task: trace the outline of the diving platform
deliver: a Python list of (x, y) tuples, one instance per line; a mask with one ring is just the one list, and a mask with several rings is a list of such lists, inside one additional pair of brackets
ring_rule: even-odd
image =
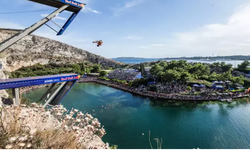
[(69, 5), (69, 7), (64, 10), (66, 10), (71, 12), (75, 12), (75, 13), (82, 9), (82, 6), (83, 8), (85, 4), (77, 2), (78, 1), (68, 0), (28, 0), (30, 1), (41, 4), (57, 8), (59, 8), (65, 5)]
[[(80, 75), (76, 74), (63, 74), (59, 75), (51, 75), (47, 76), (29, 77), (22, 78), (6, 79), (1, 79), (0, 82), (0, 90), (8, 89), (12, 89), (13, 97), (13, 104), (15, 105), (19, 105), (20, 103), (20, 88), (23, 87), (38, 85), (47, 84), (51, 84), (50, 88), (46, 91), (44, 95), (39, 99), (39, 101), (43, 101), (44, 99), (45, 103), (44, 106), (49, 105), (47, 104), (53, 105), (57, 105), (61, 103), (61, 102), (74, 85), (80, 77)], [(56, 84), (60, 82), (62, 83), (57, 88), (57, 89), (54, 88)]]
[[(82, 3), (72, 0), (28, 0), (30, 1), (41, 4), (57, 8), (56, 10), (36, 23), (25, 29), (16, 34), (0, 43), (0, 52), (2, 52), (18, 41), (20, 40), (24, 37), (31, 34), (32, 33), (42, 26), (45, 25), (49, 27), (50, 29), (54, 30), (57, 34), (58, 35), (62, 35), (75, 18), (86, 4)], [(72, 14), (63, 26), (64, 27), (61, 27), (53, 21), (52, 20), (52, 19), (65, 10), (68, 11), (72, 12)], [(60, 28), (60, 30), (58, 31), (54, 29), (46, 23), (50, 21)]]

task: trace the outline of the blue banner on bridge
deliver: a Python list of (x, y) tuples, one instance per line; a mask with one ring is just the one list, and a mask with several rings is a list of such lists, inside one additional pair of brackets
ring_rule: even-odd
[(30, 77), (22, 78), (8, 79), (4, 79), (0, 80), (0, 90), (7, 89), (17, 88), (29, 86), (45, 84), (49, 84), (54, 83), (63, 82), (77, 80), (80, 78), (80, 75), (76, 74), (64, 74), (60, 75), (52, 75), (48, 76)]

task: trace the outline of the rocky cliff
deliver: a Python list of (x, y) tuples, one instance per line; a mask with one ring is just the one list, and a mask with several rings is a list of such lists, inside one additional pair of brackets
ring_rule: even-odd
[[(54, 63), (71, 63), (86, 62), (97, 63), (101, 64), (105, 66), (110, 66), (115, 67), (116, 65), (120, 65), (122, 64), (113, 60), (102, 57), (89, 52), (57, 41), (42, 37), (33, 35), (30, 35), (25, 37), (9, 48), (4, 51), (0, 56), (3, 69), (10, 72), (14, 71), (22, 67), (33, 65), (37, 63), (43, 64)], [(18, 30), (0, 29), (0, 43), (13, 35), (18, 32)]]
[[(81, 49), (57, 41), (42, 37), (33, 35), (30, 35), (25, 37), (21, 40), (4, 51), (4, 52), (0, 53), (0, 79), (5, 79), (9, 76), (4, 72), (11, 72), (16, 70), (22, 67), (31, 66), (38, 63), (42, 64), (55, 63), (81, 63), (85, 62), (98, 63), (104, 66), (109, 66), (113, 67), (118, 66), (123, 64), (113, 60), (102, 57)], [(0, 42), (4, 41), (20, 31), (21, 30), (0, 29)], [(8, 95), (4, 90), (0, 90), (0, 97), (8, 97)]]

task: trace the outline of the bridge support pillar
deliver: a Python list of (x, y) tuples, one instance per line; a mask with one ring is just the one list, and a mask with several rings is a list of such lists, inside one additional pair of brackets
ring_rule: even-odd
[(38, 100), (41, 101), (46, 98), (48, 99), (50, 96), (53, 88), (55, 87), (56, 83), (53, 83), (43, 96)]
[(13, 90), (12, 88), (13, 98), (13, 104), (16, 105), (20, 105), (20, 92), (19, 88), (14, 88)]
[(64, 86), (66, 83), (67, 82), (63, 82), (52, 95), (50, 95), (48, 99), (45, 100), (44, 108), (45, 107), (53, 100), (53, 99), (60, 91)]

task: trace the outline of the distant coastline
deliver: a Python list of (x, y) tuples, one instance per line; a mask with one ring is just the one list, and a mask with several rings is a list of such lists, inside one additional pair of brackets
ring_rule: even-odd
[[(198, 62), (205, 63), (209, 63), (209, 64), (217, 62), (225, 62), (227, 64), (232, 64), (234, 68), (235, 67), (236, 67), (244, 61), (243, 57), (242, 60), (238, 59), (227, 59), (223, 58), (222, 60), (222, 56), (220, 57), (214, 57), (214, 59), (204, 59), (207, 57), (199, 57), (201, 58), (195, 57), (189, 57), (171, 58), (148, 58), (130, 57), (124, 57), (112, 58), (113, 60), (127, 64), (132, 64), (149, 63), (159, 61), (163, 61), (180, 60), (187, 60), (187, 62), (193, 63)], [(246, 59), (249, 56), (245, 56)], [(250, 60), (250, 55), (249, 58), (248, 60)]]
[(224, 61), (241, 60), (250, 60), (250, 55), (233, 55), (231, 56), (202, 56), (186, 57), (174, 57), (158, 58), (151, 58), (135, 57), (122, 57), (112, 58), (110, 59), (117, 60), (122, 60), (120, 59), (127, 60), (177, 60), (181, 59), (188, 60), (194, 60), (211, 61)]

